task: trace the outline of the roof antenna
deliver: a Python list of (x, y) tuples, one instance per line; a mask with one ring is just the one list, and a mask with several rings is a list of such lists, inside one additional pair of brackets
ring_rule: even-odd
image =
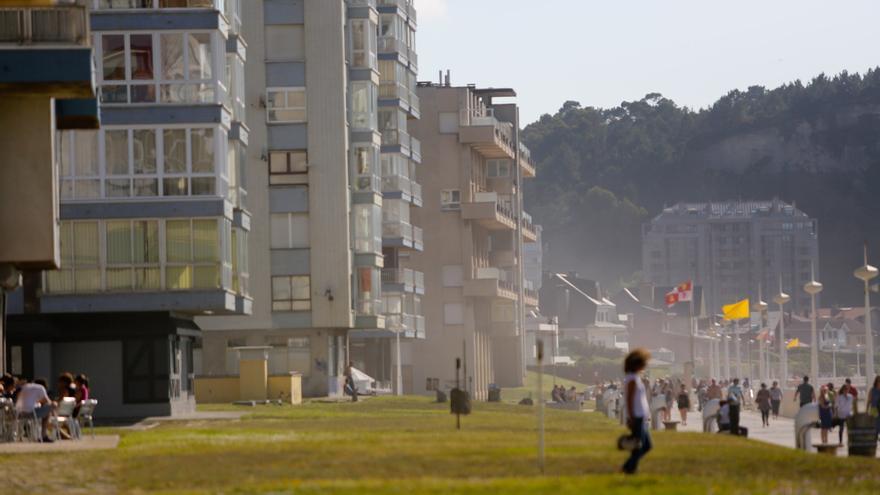
[(445, 79), (445, 85), (449, 88), (451, 84), (450, 71), (451, 70), (447, 69)]

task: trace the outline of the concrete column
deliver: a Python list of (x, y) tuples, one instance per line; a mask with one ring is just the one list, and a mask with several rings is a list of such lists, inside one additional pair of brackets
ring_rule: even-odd
[(268, 353), (269, 347), (241, 347), (236, 349), (239, 353), (239, 400), (266, 400), (268, 396)]

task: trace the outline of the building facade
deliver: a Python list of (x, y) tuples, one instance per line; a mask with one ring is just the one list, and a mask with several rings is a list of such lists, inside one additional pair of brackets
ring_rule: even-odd
[(419, 143), (408, 135), (408, 120), (418, 117), (418, 102), (414, 90), (417, 61), (414, 45), (416, 15), (412, 2), (383, 0), (250, 1), (243, 27), (250, 54), (245, 72), (249, 135), (247, 183), (252, 214), (250, 269), (254, 302), (252, 315), (198, 318), (205, 333), (198, 359), (202, 375), (237, 374), (237, 346), (269, 346), (269, 374), (302, 373), (305, 397), (341, 394), (344, 370), (349, 361), (390, 387), (398, 353), (391, 350), (399, 335), (406, 344), (425, 332), (418, 319), (422, 279), (407, 266), (408, 253), (422, 247), (422, 231), (412, 225), (408, 209), (420, 203), (420, 192), (413, 173), (420, 156)]
[(425, 159), (419, 174), (424, 190), (425, 205), (412, 213), (426, 232), (424, 251), (411, 254), (412, 267), (424, 272), (426, 291), (429, 295), (423, 306), (427, 330), (426, 340), (414, 342), (412, 361), (419, 364), (414, 370), (414, 393), (431, 393), (437, 389), (445, 390), (455, 384), (455, 359), (461, 358), (463, 383), (477, 399), (486, 399), (490, 385), (518, 386), (524, 378), (526, 346), (523, 325), (526, 307), (537, 307), (537, 292), (525, 289), (522, 266), (523, 243), (537, 241), (535, 230), (523, 211), (520, 183), (536, 173), (527, 148), (519, 142), (518, 112), (517, 105), (501, 100), (515, 96), (513, 90), (450, 86), (448, 76), (444, 84), (420, 83), (417, 94), (421, 103), (421, 120), (411, 122), (412, 134), (421, 140)]
[(663, 211), (643, 227), (643, 269), (646, 282), (659, 286), (674, 286), (689, 279), (704, 287), (706, 298), (706, 311), (718, 313), (722, 306), (746, 298), (757, 301), (759, 284), (766, 300), (779, 291), (780, 275), (784, 291), (792, 296), (791, 310), (801, 313), (810, 307), (810, 298), (801, 288), (811, 277), (811, 265), (815, 267), (818, 278), (818, 223), (804, 212), (779, 200), (766, 201), (737, 201), (710, 203), (680, 203)]
[(101, 130), (72, 130), (57, 133), (60, 216), (60, 270), (27, 275), (16, 302), (18, 315), (10, 319), (10, 347), (23, 375), (50, 377), (64, 371), (83, 372), (92, 377), (92, 394), (100, 400), (102, 415), (118, 417), (169, 414), (193, 410), (194, 351), (199, 345), (201, 333), (194, 316), (250, 313), (248, 254), (250, 216), (244, 182), (248, 136), (243, 103), (243, 68), (247, 52), (241, 33), (241, 3), (233, 0), (89, 0), (90, 18), (102, 123)]

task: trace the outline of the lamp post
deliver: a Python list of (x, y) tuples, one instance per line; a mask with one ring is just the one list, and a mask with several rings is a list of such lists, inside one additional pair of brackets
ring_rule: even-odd
[(860, 360), (861, 344), (856, 344), (856, 352), (857, 364), (855, 374), (856, 378), (857, 377), (861, 376), (860, 368), (861, 368), (860, 364)]
[[(759, 340), (759, 374), (764, 381), (769, 380), (769, 363), (765, 363), (765, 352), (769, 355), (768, 343), (767, 343), (766, 338)], [(762, 293), (762, 287), (759, 283), (759, 297), (756, 306), (759, 311), (760, 317), (760, 330), (762, 333), (765, 329), (765, 322), (766, 312), (768, 308), (768, 304), (763, 300)]]
[(811, 347), (810, 376), (817, 381), (819, 374), (819, 365), (818, 346), (816, 322), (816, 297), (823, 289), (823, 285), (819, 282), (815, 280), (815, 273), (814, 266), (811, 262), (811, 280), (804, 285), (804, 291), (810, 295), (811, 299)]
[(780, 384), (784, 390), (787, 381), (788, 373), (787, 352), (784, 331), (784, 305), (790, 301), (790, 296), (783, 291), (782, 280), (782, 276), (780, 273), (779, 280), (779, 292), (774, 298), (774, 302), (779, 305), (780, 317), (780, 328), (779, 343), (780, 347), (779, 351), (780, 361)]
[(837, 376), (836, 357), (836, 353), (838, 345), (837, 343), (833, 343), (832, 346), (832, 350), (833, 372), (833, 377), (836, 378)]
[(869, 281), (878, 276), (878, 269), (868, 264), (867, 253), (867, 243), (864, 248), (864, 265), (858, 268), (854, 272), (854, 276), (864, 282), (865, 314), (865, 329), (866, 333), (865, 348), (865, 373), (868, 381), (875, 374), (874, 364), (874, 348), (871, 322), (870, 295)]
[(730, 352), (729, 347), (729, 342), (731, 338), (727, 329), (725, 328), (723, 337), (724, 347), (724, 379), (729, 380), (731, 379)]

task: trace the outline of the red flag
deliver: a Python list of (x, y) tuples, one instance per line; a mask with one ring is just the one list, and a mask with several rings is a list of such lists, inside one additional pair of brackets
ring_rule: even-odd
[(665, 296), (665, 301), (668, 307), (672, 307), (679, 302), (684, 302), (693, 301), (693, 286), (692, 281), (687, 281), (677, 286)]

